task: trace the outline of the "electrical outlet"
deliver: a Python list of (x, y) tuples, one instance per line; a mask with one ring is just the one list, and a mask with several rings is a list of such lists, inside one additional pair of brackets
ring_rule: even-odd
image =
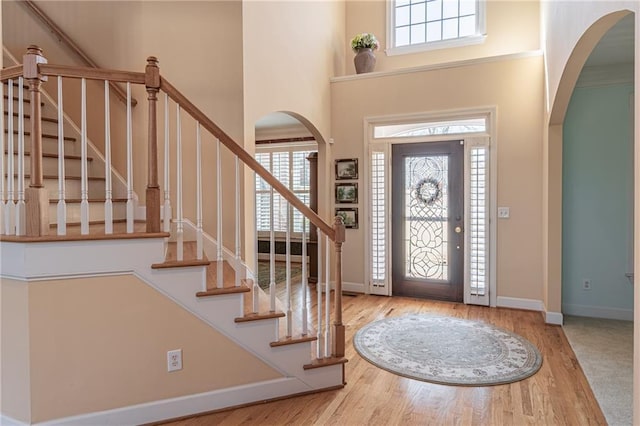
[(168, 372), (177, 371), (182, 369), (182, 352), (181, 348), (176, 350), (172, 350), (167, 352), (167, 366)]
[(508, 207), (498, 207), (498, 217), (502, 219), (506, 219), (510, 217), (510, 208)]
[(591, 280), (587, 279), (584, 279), (583, 282), (583, 290), (591, 290)]

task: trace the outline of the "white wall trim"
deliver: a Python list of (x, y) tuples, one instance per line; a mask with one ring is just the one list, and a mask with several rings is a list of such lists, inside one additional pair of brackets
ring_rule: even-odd
[[(293, 394), (305, 392), (309, 389), (297, 378), (282, 378), (257, 383), (239, 386), (197, 394), (146, 403), (110, 410), (97, 412), (38, 423), (36, 425), (63, 425), (67, 426), (95, 424), (141, 424), (191, 415), (223, 408), (265, 400)], [(19, 426), (25, 423), (14, 423)]]
[(543, 54), (542, 50), (536, 50), (524, 52), (488, 57), (477, 58), (459, 61), (448, 62), (439, 64), (426, 65), (387, 71), (374, 72), (335, 77), (330, 79), (330, 83), (338, 83), (355, 80), (393, 76), (437, 70), (464, 67), (482, 64), (504, 61), (508, 61), (526, 58), (542, 56)]
[(545, 322), (548, 324), (559, 325), (563, 325), (563, 314), (558, 312), (554, 312), (546, 311), (545, 314)]
[(544, 303), (540, 300), (530, 299), (509, 297), (497, 296), (497, 306), (500, 307), (528, 310), (539, 311), (544, 311)]
[(563, 304), (562, 308), (564, 315), (570, 315), (618, 320), (633, 321), (634, 317), (634, 313), (633, 309), (628, 309), (604, 307), (584, 305), (567, 304)]
[(347, 282), (343, 282), (342, 287), (343, 291), (351, 292), (356, 293), (360, 293), (364, 294), (365, 292), (365, 287), (364, 283)]

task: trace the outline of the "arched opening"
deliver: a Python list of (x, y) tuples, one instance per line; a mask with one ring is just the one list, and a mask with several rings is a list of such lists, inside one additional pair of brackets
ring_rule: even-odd
[[(283, 111), (268, 114), (255, 122), (255, 157), (259, 162), (315, 212), (323, 216), (326, 208), (326, 196), (323, 183), (326, 178), (326, 145), (324, 139), (316, 127), (304, 117), (296, 113)], [(291, 222), (288, 215), (288, 204), (279, 194), (271, 193), (270, 187), (261, 179), (257, 179), (255, 186), (257, 254), (258, 280), (262, 287), (268, 284), (269, 263), (272, 243), (276, 262), (284, 262), (288, 253), (294, 265), (306, 260), (302, 258), (302, 234), (304, 231), (309, 263), (309, 282), (317, 281), (317, 252), (315, 227), (307, 222), (303, 223), (301, 215), (297, 211), (291, 212)], [(286, 247), (286, 233), (287, 227), (291, 233), (290, 247)], [(284, 264), (277, 264), (275, 275), (284, 268)], [(274, 223), (274, 235), (270, 233), (271, 223)]]
[[(563, 315), (566, 325), (565, 330), (609, 423), (630, 423), (632, 407), (632, 366), (618, 368), (623, 376), (615, 381), (615, 385), (625, 387), (617, 394), (628, 396), (628, 401), (617, 397), (621, 409), (612, 410), (601, 387), (607, 383), (589, 372), (589, 365), (594, 359), (581, 359), (581, 348), (572, 341), (571, 328), (577, 324), (599, 327), (607, 321), (582, 320), (591, 318), (633, 321), (634, 316), (633, 271), (634, 136), (633, 97), (634, 88), (635, 16), (631, 11), (618, 11), (602, 17), (585, 32), (576, 45), (564, 69), (549, 117), (546, 184), (547, 196), (545, 210), (547, 225), (545, 252), (547, 321), (562, 323)], [(616, 343), (598, 344), (600, 351)], [(629, 337), (624, 339), (625, 344), (631, 341), (631, 327), (627, 327)], [(551, 321), (549, 312), (563, 313)], [(627, 418), (623, 421), (615, 417), (623, 411)], [(626, 357), (631, 358), (632, 348), (630, 343)], [(590, 356), (605, 357), (595, 351)], [(586, 334), (593, 335), (598, 331), (594, 329)]]

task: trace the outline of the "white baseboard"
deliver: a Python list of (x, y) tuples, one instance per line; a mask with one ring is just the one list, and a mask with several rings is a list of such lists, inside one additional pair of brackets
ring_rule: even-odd
[(4, 415), (0, 413), (0, 426), (25, 426), (28, 424), (14, 419), (8, 416)]
[(365, 285), (362, 283), (347, 282), (343, 282), (342, 286), (343, 290), (344, 291), (356, 293), (360, 293), (364, 294), (365, 292)]
[[(121, 408), (48, 421), (36, 424), (49, 426), (58, 425), (73, 426), (90, 425), (143, 424), (201, 413), (218, 409), (250, 403), (308, 391), (308, 387), (296, 378), (283, 378), (252, 384), (239, 386), (226, 389), (191, 395), (158, 401)], [(22, 423), (7, 423), (8, 425), (25, 425)]]
[(562, 304), (562, 310), (565, 315), (570, 315), (586, 317), (631, 321), (634, 321), (634, 313), (633, 309), (612, 308), (583, 305), (567, 304)]
[(558, 312), (545, 311), (545, 321), (547, 324), (558, 325), (563, 325), (563, 314)]
[(544, 305), (542, 301), (533, 299), (529, 299), (497, 296), (497, 307), (502, 307), (518, 309), (538, 311), (544, 311)]

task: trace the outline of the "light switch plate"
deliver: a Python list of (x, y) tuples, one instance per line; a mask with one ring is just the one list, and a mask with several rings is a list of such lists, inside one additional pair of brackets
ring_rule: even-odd
[(510, 217), (510, 208), (508, 207), (498, 207), (498, 218), (505, 219)]

